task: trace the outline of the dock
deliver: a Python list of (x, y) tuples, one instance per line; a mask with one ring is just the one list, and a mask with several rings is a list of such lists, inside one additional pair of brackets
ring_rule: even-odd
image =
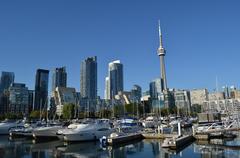
[(220, 139), (227, 138), (232, 139), (238, 136), (236, 134), (223, 132), (217, 133), (206, 133), (202, 132), (204, 133), (198, 133), (194, 134), (195, 139), (200, 140), (208, 140), (217, 138)]
[(191, 143), (195, 140), (193, 136), (191, 135), (185, 135), (183, 136), (178, 137), (166, 138), (164, 141), (162, 145), (163, 148), (169, 148), (173, 150), (178, 150)]
[(209, 140), (209, 134), (196, 134), (194, 135), (195, 139), (200, 140)]
[(157, 133), (142, 133), (143, 138), (146, 139), (162, 139), (175, 137), (178, 135), (176, 134), (163, 134), (159, 133), (161, 134)]
[[(224, 129), (210, 129), (206, 131), (202, 131), (201, 133), (205, 134), (212, 133), (221, 132), (234, 131), (239, 131), (240, 129), (240, 128), (228, 128)], [(197, 135), (199, 132), (196, 132)]]
[(111, 146), (113, 146), (126, 143), (136, 140), (142, 140), (143, 138), (143, 137), (141, 133), (131, 133), (133, 134), (128, 134), (123, 136), (111, 137), (107, 138), (107, 144)]

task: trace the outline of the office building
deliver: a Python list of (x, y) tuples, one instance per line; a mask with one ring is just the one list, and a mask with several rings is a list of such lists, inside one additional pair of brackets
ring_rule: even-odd
[(149, 88), (149, 92), (152, 99), (159, 99), (159, 98), (161, 95), (161, 80), (160, 79), (157, 79), (153, 80), (151, 83), (150, 81)]
[(89, 100), (97, 99), (97, 58), (95, 55), (94, 57), (90, 57), (81, 62), (80, 77), (80, 89), (81, 97), (84, 98), (91, 99)]
[(106, 78), (106, 95), (108, 95), (104, 98), (109, 99), (114, 99), (114, 96), (118, 94), (119, 91), (123, 91), (124, 86), (123, 83), (123, 64), (121, 64), (120, 60), (117, 60), (109, 63), (108, 72), (108, 78)]
[(49, 70), (39, 69), (38, 68), (36, 73), (35, 88), (35, 95), (34, 106), (34, 110), (42, 110), (47, 108), (48, 102), (48, 86), (49, 74)]
[(9, 107), (8, 111), (9, 113), (20, 114), (20, 113), (24, 115), (25, 116), (29, 114), (29, 94), (28, 89), (25, 85), (25, 84), (18, 83), (14, 83), (10, 86), (9, 91)]
[(1, 75), (0, 84), (0, 114), (4, 114), (4, 113), (8, 112), (9, 98), (9, 94), (8, 90), (12, 83), (14, 83), (14, 79), (15, 77), (13, 72), (7, 72), (3, 71)]
[(109, 100), (110, 98), (110, 84), (109, 77), (106, 77), (105, 80), (105, 89), (104, 94), (105, 92), (104, 96), (105, 94), (104, 98)]
[(213, 93), (209, 93), (208, 96), (209, 101), (221, 100), (225, 99), (225, 93), (223, 92), (211, 92)]
[(61, 68), (56, 68), (53, 70), (52, 81), (52, 91), (55, 91), (56, 87), (67, 87), (67, 76), (66, 67), (59, 67)]
[(67, 87), (68, 88), (62, 87), (57, 87), (54, 92), (53, 95), (56, 107), (56, 112), (58, 116), (61, 116), (62, 114), (63, 106), (66, 104), (72, 104), (76, 105), (77, 103), (77, 99), (76, 92), (75, 88), (71, 88)]
[(240, 99), (240, 90), (234, 89), (230, 91), (230, 97), (233, 99)]
[(175, 90), (174, 93), (175, 106), (177, 107), (178, 111), (178, 116), (179, 114), (179, 110), (182, 110), (183, 111), (185, 115), (189, 115), (191, 111), (191, 104), (190, 95), (190, 91), (184, 90)]
[(3, 71), (1, 75), (0, 86), (0, 93), (3, 93), (4, 90), (8, 90), (8, 88), (12, 85), (10, 84), (14, 83), (14, 80), (15, 76), (13, 72), (5, 72)]
[(140, 103), (141, 101), (142, 94), (142, 90), (140, 86), (138, 85), (134, 85), (132, 89), (131, 90), (131, 99), (133, 103)]
[(190, 91), (191, 103), (191, 105), (203, 105), (204, 102), (208, 100), (208, 90), (206, 89), (194, 89)]
[(29, 109), (28, 110), (30, 114), (32, 110), (33, 110), (34, 106), (34, 93), (35, 95), (34, 90), (28, 90), (28, 104), (29, 106), (28, 107)]
[(132, 95), (131, 96), (132, 93), (128, 91), (119, 91), (117, 95), (115, 95), (114, 100), (115, 100), (115, 104), (121, 105), (130, 104), (132, 100), (131, 101)]

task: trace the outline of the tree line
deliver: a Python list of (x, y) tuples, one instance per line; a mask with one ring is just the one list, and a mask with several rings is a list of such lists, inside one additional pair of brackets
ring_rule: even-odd
[[(65, 104), (63, 107), (62, 111), (62, 115), (58, 117), (54, 116), (57, 114), (52, 114), (51, 112), (43, 111), (42, 111), (40, 115), (40, 111), (32, 111), (29, 115), (28, 119), (37, 119), (42, 118), (47, 119), (60, 118), (58, 119), (68, 120), (78, 118), (84, 118), (88, 117), (93, 118), (108, 118), (137, 117), (146, 117), (148, 113), (154, 113), (158, 115), (165, 116), (169, 116), (170, 114), (181, 115), (179, 116), (184, 116), (188, 115), (188, 112), (183, 108), (179, 109), (175, 106), (168, 108), (155, 109), (152, 107), (147, 103), (143, 104), (131, 103), (132, 104), (118, 105), (114, 105), (113, 108), (103, 108), (96, 112), (80, 111), (76, 111), (77, 107), (73, 104)], [(14, 114), (12, 113), (7, 113), (3, 115), (0, 115), (0, 120), (2, 120), (6, 118), (9, 119), (21, 119), (25, 116), (21, 113)], [(196, 114), (201, 112), (201, 105), (195, 105), (191, 106), (190, 113), (191, 116), (196, 116), (198, 115)]]

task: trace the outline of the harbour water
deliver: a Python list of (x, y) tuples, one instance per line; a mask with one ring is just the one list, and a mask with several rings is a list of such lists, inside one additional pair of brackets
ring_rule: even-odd
[[(124, 146), (114, 147), (110, 147), (102, 148), (99, 142), (87, 142), (67, 144), (61, 141), (56, 141), (34, 142), (32, 140), (20, 139), (15, 139), (11, 140), (8, 136), (0, 136), (0, 158), (15, 158), (13, 157), (21, 158), (55, 158), (59, 157), (66, 158), (127, 158), (178, 158), (183, 157), (190, 158), (188, 157), (200, 158), (205, 157), (203, 158), (227, 157), (231, 158), (240, 157), (240, 148), (237, 147), (240, 145), (240, 139), (239, 137), (233, 140), (228, 141), (224, 141), (218, 140), (210, 142), (195, 142), (187, 146), (180, 151), (170, 151), (166, 149), (161, 148), (162, 140), (155, 140), (147, 139), (137, 142), (133, 142), (129, 144)], [(212, 145), (217, 143), (220, 145)]]

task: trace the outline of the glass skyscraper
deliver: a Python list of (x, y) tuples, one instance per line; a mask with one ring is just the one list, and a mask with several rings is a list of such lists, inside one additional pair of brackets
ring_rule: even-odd
[(39, 69), (38, 68), (36, 73), (35, 90), (35, 95), (34, 106), (34, 110), (42, 110), (43, 108), (47, 108), (48, 98), (48, 86), (49, 74), (49, 70)]
[(136, 103), (140, 103), (141, 101), (142, 94), (142, 90), (140, 86), (138, 85), (134, 85), (131, 91), (131, 95), (132, 99), (131, 97), (132, 102)]
[(53, 72), (52, 79), (52, 91), (55, 91), (56, 87), (65, 87), (66, 89), (67, 85), (67, 76), (66, 67), (62, 67), (58, 68), (55, 68)]
[(3, 71), (1, 76), (0, 85), (0, 93), (3, 93), (3, 91), (9, 88), (12, 83), (14, 83), (14, 77), (15, 77), (13, 72), (5, 72)]
[(91, 99), (97, 99), (97, 58), (95, 55), (94, 57), (90, 57), (81, 62), (80, 77), (80, 90), (81, 96), (82, 98)]
[(28, 88), (24, 85), (26, 84), (17, 83), (13, 83), (11, 87), (9, 89), (9, 111), (7, 112), (19, 114), (20, 113), (27, 115), (29, 114), (29, 95)]
[(14, 83), (14, 77), (15, 77), (13, 72), (5, 72), (3, 71), (1, 75), (0, 84), (0, 114), (6, 113), (8, 110), (9, 99), (8, 98), (8, 94), (6, 90), (8, 90), (12, 83)]
[(150, 97), (153, 99), (159, 99), (161, 92), (161, 81), (158, 77), (158, 79), (156, 79), (151, 82), (150, 81), (149, 87)]
[(123, 64), (120, 63), (120, 60), (117, 60), (110, 63), (109, 64), (108, 73), (108, 77), (105, 84), (106, 84), (106, 91), (105, 89), (106, 94), (105, 98), (108, 99), (113, 99), (115, 95), (117, 95), (119, 91), (123, 91)]
[(155, 110), (159, 109), (159, 108), (164, 106), (164, 97), (162, 92), (161, 91), (161, 80), (158, 78), (156, 79), (151, 82), (150, 81), (149, 88), (149, 94), (150, 94), (152, 109), (154, 113), (154, 111), (157, 112)]
[(28, 108), (30, 108), (28, 110), (30, 114), (33, 109), (34, 105), (34, 90), (28, 90), (28, 96), (29, 94), (28, 99), (28, 106), (29, 104)]

